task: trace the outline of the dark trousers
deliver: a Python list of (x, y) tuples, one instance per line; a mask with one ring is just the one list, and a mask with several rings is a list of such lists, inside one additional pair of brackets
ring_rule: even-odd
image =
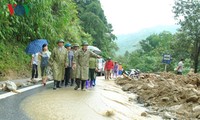
[(90, 84), (92, 86), (94, 82), (95, 78), (95, 69), (89, 69), (89, 72)]
[(33, 64), (32, 67), (32, 79), (37, 78), (38, 78), (38, 66), (35, 64)]
[(182, 75), (182, 72), (177, 72), (177, 75)]
[(69, 83), (69, 81), (71, 77), (71, 72), (72, 68), (71, 67), (67, 67), (66, 69), (65, 67), (65, 85), (66, 87)]
[(84, 89), (86, 80), (75, 79), (77, 80), (75, 81), (78, 88), (80, 88), (80, 83), (81, 85), (81, 89)]

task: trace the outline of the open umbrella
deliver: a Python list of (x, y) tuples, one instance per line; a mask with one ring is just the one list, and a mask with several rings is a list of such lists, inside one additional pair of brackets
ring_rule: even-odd
[(38, 39), (36, 40), (35, 40), (31, 42), (30, 42), (25, 51), (27, 54), (34, 54), (42, 51), (42, 48), (43, 44), (48, 44), (47, 40), (45, 39)]
[(97, 54), (101, 54), (101, 50), (98, 48), (94, 46), (88, 46), (88, 49), (96, 53)]

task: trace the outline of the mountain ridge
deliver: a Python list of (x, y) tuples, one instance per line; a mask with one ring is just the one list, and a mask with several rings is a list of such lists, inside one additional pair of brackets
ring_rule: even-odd
[(138, 44), (141, 40), (145, 39), (152, 34), (158, 34), (164, 31), (168, 31), (172, 33), (173, 34), (177, 32), (177, 29), (180, 27), (177, 25), (169, 25), (167, 26), (157, 26), (141, 30), (140, 31), (128, 34), (125, 34), (117, 35), (117, 39), (116, 42), (119, 48), (119, 50), (115, 53), (118, 55), (123, 55), (126, 51), (131, 52), (137, 49), (138, 47), (139, 49), (139, 44)]

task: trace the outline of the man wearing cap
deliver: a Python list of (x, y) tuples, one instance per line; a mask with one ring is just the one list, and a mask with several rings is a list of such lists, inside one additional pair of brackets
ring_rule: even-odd
[[(65, 69), (65, 87), (67, 87), (69, 83), (69, 80), (71, 77), (72, 64), (74, 56), (73, 51), (71, 49), (71, 45), (72, 44), (69, 43), (65, 44), (65, 47), (68, 54), (68, 61), (67, 65)], [(62, 82), (64, 82), (63, 80)]]
[(50, 64), (52, 67), (53, 73), (54, 85), (53, 89), (56, 90), (56, 88), (61, 88), (60, 85), (60, 81), (64, 80), (64, 73), (65, 67), (67, 63), (68, 59), (67, 60), (67, 55), (68, 55), (66, 50), (64, 46), (64, 40), (60, 39), (62, 40), (59, 40), (57, 41), (58, 47), (55, 47), (52, 52), (52, 54), (50, 60)]
[(87, 49), (88, 48), (88, 44), (87, 42), (83, 42), (82, 45), (82, 49), (78, 50), (76, 54), (75, 53), (75, 58), (73, 62), (74, 63), (73, 66), (74, 69), (75, 65), (77, 70), (76, 77), (76, 82), (77, 86), (73, 89), (75, 90), (79, 90), (77, 89), (80, 88), (80, 82), (81, 84), (81, 90), (84, 90), (86, 80), (88, 80), (89, 70), (89, 61), (90, 57), (99, 58), (101, 57), (96, 54), (92, 52)]
[[(73, 70), (72, 68), (71, 75), (71, 86), (73, 86), (74, 82), (75, 79), (76, 81), (76, 68), (74, 68)], [(75, 55), (79, 48), (79, 44), (77, 43), (76, 42), (73, 46), (72, 50), (74, 55)], [(77, 64), (76, 63), (76, 65), (77, 65)]]

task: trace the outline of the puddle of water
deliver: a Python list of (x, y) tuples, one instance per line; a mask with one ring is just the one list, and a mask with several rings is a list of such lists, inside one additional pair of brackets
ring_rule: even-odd
[[(133, 102), (129, 102), (128, 99), (130, 95), (133, 97), (135, 96), (132, 94), (127, 94), (121, 90), (119, 86), (116, 86), (113, 81), (105, 81), (99, 78), (97, 87), (91, 90), (85, 91), (74, 91), (73, 88), (64, 88), (54, 91), (50, 89), (32, 96), (24, 100), (21, 105), (22, 108), (29, 117), (34, 120), (42, 120), (46, 119), (51, 120), (160, 120), (161, 118), (156, 116), (142, 117), (141, 114), (142, 112), (146, 111), (146, 109)], [(109, 117), (105, 115), (108, 110), (111, 114)]]

